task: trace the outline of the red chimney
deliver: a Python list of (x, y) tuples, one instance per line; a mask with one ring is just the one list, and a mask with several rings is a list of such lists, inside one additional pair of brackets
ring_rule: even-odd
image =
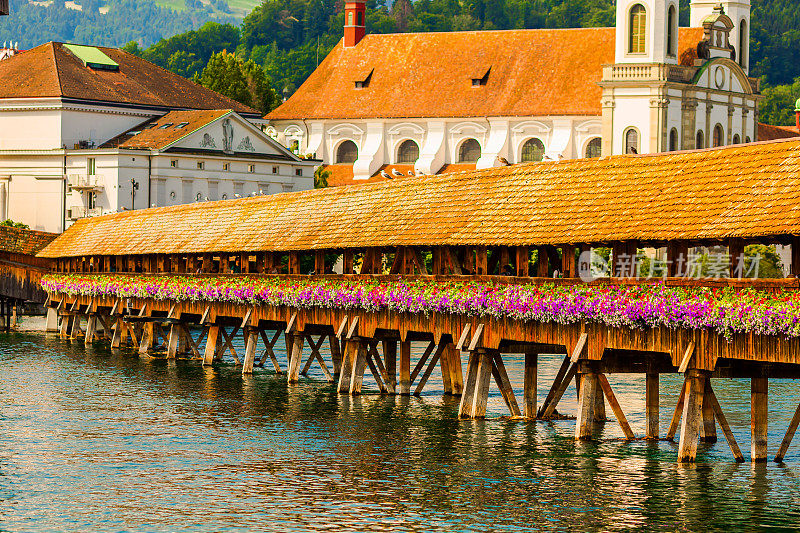
[(344, 45), (346, 48), (356, 46), (366, 34), (365, 23), (366, 8), (365, 4), (366, 0), (346, 0), (345, 7)]

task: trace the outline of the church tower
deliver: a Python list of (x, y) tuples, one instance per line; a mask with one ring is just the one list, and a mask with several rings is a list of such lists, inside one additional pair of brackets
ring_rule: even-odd
[(345, 5), (344, 47), (348, 48), (356, 46), (362, 40), (366, 33), (365, 21), (366, 9), (365, 0), (346, 0)]
[(714, 14), (716, 8), (721, 7), (724, 14), (728, 16), (733, 24), (733, 28), (730, 32), (730, 44), (736, 49), (736, 61), (746, 73), (749, 73), (750, 37), (750, 27), (751, 5), (750, 0), (692, 0), (690, 6), (690, 21), (691, 27), (702, 27), (705, 19)]
[(617, 0), (616, 17), (616, 47), (615, 60), (617, 64), (678, 64), (678, 0)]

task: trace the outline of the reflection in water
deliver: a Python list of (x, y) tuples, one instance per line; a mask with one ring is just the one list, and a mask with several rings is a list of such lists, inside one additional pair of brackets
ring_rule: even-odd
[[(458, 398), (442, 397), (442, 384), (436, 373), (422, 398), (380, 396), (367, 375), (364, 396), (339, 396), (317, 370), (299, 384), (290, 386), (269, 370), (243, 377), (234, 365), (205, 368), (191, 361), (144, 360), (126, 350), (111, 353), (103, 346), (89, 347), (45, 336), (13, 334), (0, 337), (3, 378), (0, 389), (0, 531), (221, 531), (230, 530), (319, 531), (653, 530), (752, 530), (766, 527), (793, 528), (800, 521), (799, 442), (791, 449), (784, 465), (735, 465), (723, 438), (715, 445), (700, 444), (697, 465), (677, 465), (674, 443), (621, 442), (622, 433), (613, 418), (604, 425), (600, 443), (574, 443), (574, 420), (532, 423), (508, 420), (501, 395), (493, 389), (486, 421), (458, 421)], [(749, 385), (746, 381), (720, 380), (715, 387), (743, 450), (749, 450)], [(771, 383), (770, 443), (776, 449), (799, 398), (791, 382)], [(636, 434), (644, 434), (643, 376), (612, 376), (611, 381)], [(677, 397), (679, 377), (662, 377), (662, 433)], [(558, 369), (558, 357), (540, 357), (540, 402)], [(522, 361), (509, 356), (507, 366), (518, 395), (521, 390)], [(558, 409), (574, 414), (575, 391), (571, 391)]]

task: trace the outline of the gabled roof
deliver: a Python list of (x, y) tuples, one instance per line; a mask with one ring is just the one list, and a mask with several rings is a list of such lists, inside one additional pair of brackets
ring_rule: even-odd
[(758, 125), (758, 141), (764, 141), (793, 138), (800, 137), (800, 133), (796, 127), (790, 126), (776, 126), (760, 123)]
[(39, 254), (43, 257), (172, 253), (188, 253), (362, 248), (384, 246), (480, 245), (508, 246), (607, 242), (630, 240), (652, 241), (765, 237), (800, 234), (800, 139), (696, 151), (524, 164), (435, 176), (401, 178), (357, 186), (330, 188), (252, 198), (141, 210), (79, 220)]
[(212, 122), (233, 112), (227, 108), (223, 110), (207, 110), (173, 111), (138, 126), (103, 144), (100, 148), (147, 149), (161, 150), (165, 148), (184, 137), (202, 128)]
[[(601, 88), (596, 84), (602, 80), (602, 65), (615, 62), (615, 28), (591, 28), (586, 29), (552, 29), (368, 35), (355, 47), (345, 48), (339, 43), (300, 88), (283, 104), (265, 117), (271, 120), (445, 117), (541, 116), (555, 115), (596, 116), (601, 114)], [(703, 35), (703, 28), (681, 28), (680, 33), (680, 52), (695, 48)], [(354, 80), (363, 76), (363, 72), (372, 72), (368, 86), (357, 90)], [(473, 87), (472, 79), (487, 73), (486, 84)]]
[(9, 58), (0, 62), (0, 99), (15, 98), (37, 98), (58, 97), (82, 101), (141, 106), (160, 109), (232, 109), (251, 118), (261, 114), (256, 110), (251, 108), (163, 69), (143, 59), (115, 48), (95, 47), (119, 66), (115, 69), (93, 68), (71, 52), (62, 43), (50, 42)]

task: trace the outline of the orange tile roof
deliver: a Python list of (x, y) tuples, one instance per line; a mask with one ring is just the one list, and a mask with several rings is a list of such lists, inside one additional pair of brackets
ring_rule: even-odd
[(59, 97), (102, 102), (137, 105), (160, 108), (197, 109), (232, 109), (251, 118), (259, 112), (211, 90), (200, 86), (182, 77), (165, 70), (145, 60), (115, 48), (96, 47), (120, 65), (117, 71), (88, 68), (61, 43), (49, 42), (0, 62), (0, 98), (34, 98)]
[(250, 198), (132, 211), (79, 220), (39, 254), (44, 257), (228, 251), (277, 251), (355, 248), (382, 246), (483, 245), (532, 245), (635, 240), (715, 239), (800, 234), (800, 139), (686, 152), (521, 164), (482, 170)]
[[(162, 149), (218, 119), (231, 113), (231, 109), (207, 110), (172, 111), (160, 117), (147, 122), (103, 144), (101, 148), (114, 147), (132, 149)], [(180, 124), (185, 124), (182, 128), (177, 128)]]
[(800, 137), (800, 132), (798, 132), (797, 128), (793, 126), (776, 126), (760, 123), (758, 125), (758, 141), (766, 141), (791, 138)]
[(445, 164), (436, 174), (445, 174), (475, 170), (476, 168), (476, 163), (454, 163), (450, 164)]
[(26, 255), (35, 255), (59, 235), (55, 233), (51, 233), (0, 225), (0, 252), (5, 252)]
[[(341, 44), (337, 45), (300, 88), (285, 103), (265, 117), (272, 120), (437, 117), (535, 116), (558, 115), (600, 115), (602, 66), (615, 60), (615, 28), (591, 28), (587, 29), (552, 29), (368, 35), (355, 47), (345, 49)], [(703, 34), (703, 28), (681, 28), (680, 35), (680, 51), (696, 47)], [(356, 90), (354, 73), (373, 71), (368, 87)], [(491, 67), (486, 86), (472, 88), (472, 78), (485, 73)]]

